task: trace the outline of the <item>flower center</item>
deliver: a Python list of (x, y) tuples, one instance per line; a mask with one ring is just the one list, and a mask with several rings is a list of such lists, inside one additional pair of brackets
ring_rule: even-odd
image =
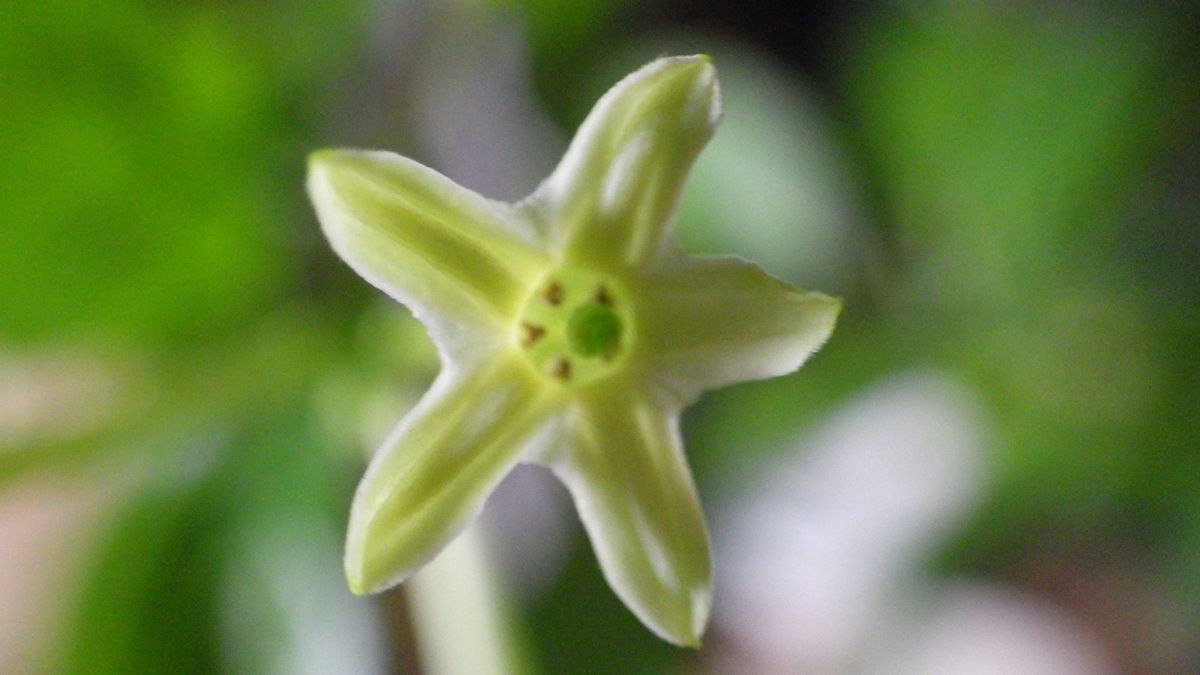
[(515, 328), (514, 339), (538, 371), (564, 384), (579, 385), (594, 382), (616, 371), (632, 340), (631, 307), (623, 288), (615, 281), (585, 270), (563, 268), (548, 274), (533, 287)]
[(568, 319), (567, 329), (571, 350), (577, 354), (587, 357), (609, 355), (619, 347), (621, 323), (615, 312), (609, 307), (597, 302), (592, 302), (576, 308)]

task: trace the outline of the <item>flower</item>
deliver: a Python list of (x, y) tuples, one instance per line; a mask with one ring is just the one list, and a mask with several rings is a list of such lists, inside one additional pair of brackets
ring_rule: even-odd
[(922, 370), (893, 374), (871, 385), (789, 449), (754, 467), (746, 491), (730, 493), (714, 533), (722, 579), (713, 623), (722, 643), (708, 654), (714, 673), (853, 673), (857, 675), (934, 675), (955, 673), (1102, 674), (1118, 672), (1104, 646), (1079, 617), (1014, 585), (927, 570), (930, 558), (976, 509), (987, 491), (986, 415), (977, 390), (958, 382), (950, 373)]
[(543, 463), (567, 485), (609, 585), (646, 626), (671, 643), (696, 646), (707, 621), (711, 598), (709, 546), (704, 521), (682, 447), (678, 424), (681, 410), (710, 387), (793, 372), (828, 338), (841, 305), (820, 293), (800, 292), (740, 259), (685, 256), (667, 230), (687, 172), (721, 116), (716, 71), (706, 56), (660, 58), (628, 76), (602, 98), (582, 125), (558, 167), (530, 196), (515, 205), (491, 201), (408, 159), (388, 152), (325, 149), (310, 157), (308, 188), (324, 232), (339, 255), (365, 279), (411, 309), (428, 329), (444, 365), (433, 386), (377, 451), (355, 494), (344, 556), (350, 590), (369, 594), (399, 583), (439, 552), (481, 509), (488, 494), (518, 461)]

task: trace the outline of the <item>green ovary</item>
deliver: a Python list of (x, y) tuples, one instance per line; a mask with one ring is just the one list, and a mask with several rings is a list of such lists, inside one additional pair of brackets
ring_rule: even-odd
[(609, 307), (597, 302), (593, 302), (577, 308), (572, 313), (568, 321), (567, 331), (572, 351), (584, 357), (611, 355), (618, 349), (621, 335), (621, 321), (615, 312)]

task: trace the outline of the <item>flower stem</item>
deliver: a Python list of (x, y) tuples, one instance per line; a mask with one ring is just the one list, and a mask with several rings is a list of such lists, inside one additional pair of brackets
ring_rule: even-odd
[(489, 548), (483, 520), (471, 525), (432, 561), (405, 584), (422, 670), (431, 675), (464, 675), (482, 673), (523, 673), (531, 670), (514, 628), (511, 608), (498, 576)]

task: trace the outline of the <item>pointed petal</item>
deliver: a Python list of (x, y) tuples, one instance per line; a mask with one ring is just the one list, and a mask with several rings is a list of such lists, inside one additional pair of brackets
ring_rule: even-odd
[(720, 100), (715, 69), (706, 55), (658, 59), (623, 79), (601, 98), (578, 131), (568, 151), (552, 175), (531, 196), (525, 205), (552, 230), (553, 240), (570, 262), (635, 264), (654, 254), (661, 247), (666, 227), (675, 210), (683, 182), (694, 159), (711, 136), (720, 115)]
[(441, 347), (456, 334), (449, 326), (502, 324), (516, 312), (524, 298), (528, 282), (545, 266), (545, 256), (538, 250), (532, 227), (509, 205), (485, 199), (419, 163), (389, 152), (329, 150), (312, 154), (309, 164), (308, 188), (324, 232), (339, 255), (365, 279), (409, 307), (426, 322)]
[(756, 265), (734, 258), (685, 258), (681, 256), (646, 273), (647, 296), (639, 300), (639, 345), (650, 369), (662, 383), (688, 401), (702, 391), (740, 381), (778, 376), (794, 371), (829, 338), (841, 307), (840, 300), (819, 293), (801, 291), (767, 274)]
[(492, 490), (518, 459), (547, 419), (551, 405), (548, 390), (519, 355), (495, 358), (482, 367), (460, 374), (446, 369), (430, 391), (399, 425), (375, 456), (355, 494), (345, 552), (346, 575), (352, 592), (359, 593), (377, 592), (398, 583), (439, 552), (477, 513)]
[(640, 620), (662, 638), (678, 645), (698, 646), (708, 618), (711, 601), (711, 574), (708, 539), (698, 499), (683, 452), (678, 427), (678, 416), (647, 396), (631, 395), (627, 388), (587, 391), (569, 419), (570, 446), (548, 463), (570, 491), (608, 583)]

